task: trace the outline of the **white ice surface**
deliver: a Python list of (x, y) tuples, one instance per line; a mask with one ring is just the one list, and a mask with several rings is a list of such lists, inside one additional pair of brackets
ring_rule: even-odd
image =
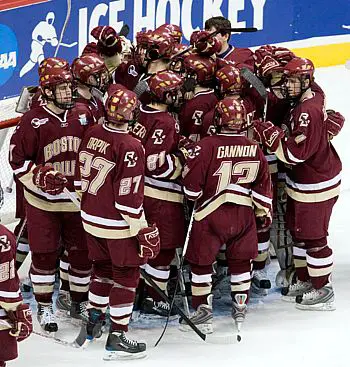
[[(343, 161), (343, 179), (341, 196), (335, 207), (331, 222), (329, 241), (335, 252), (334, 284), (337, 306), (337, 310), (333, 312), (308, 312), (295, 309), (293, 304), (282, 302), (276, 292), (254, 304), (243, 327), (241, 344), (215, 345), (204, 343), (194, 334), (180, 332), (174, 324), (170, 326), (160, 345), (156, 348), (152, 347), (161, 332), (161, 327), (131, 329), (131, 334), (137, 339), (145, 340), (148, 344), (148, 357), (144, 360), (121, 362), (102, 362), (104, 341), (100, 341), (85, 351), (77, 350), (59, 345), (50, 340), (34, 335), (20, 345), (19, 351), (20, 357), (8, 366), (25, 367), (53, 366), (68, 367), (95, 367), (108, 365), (153, 366), (198, 366), (202, 367), (225, 364), (225, 366), (268, 367), (308, 366), (313, 367), (349, 367), (350, 314), (350, 218), (348, 214), (350, 206), (350, 71), (341, 66), (317, 69), (316, 79), (327, 94), (327, 108), (332, 108), (341, 112), (346, 116), (347, 121), (341, 135), (335, 138), (334, 143)], [(233, 329), (227, 306), (227, 316), (217, 318), (214, 322), (217, 333), (230, 333)]]

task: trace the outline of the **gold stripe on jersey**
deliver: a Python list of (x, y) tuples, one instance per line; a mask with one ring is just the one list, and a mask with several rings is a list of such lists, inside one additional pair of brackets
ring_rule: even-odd
[(1, 301), (0, 303), (0, 307), (7, 311), (5, 312), (12, 311), (16, 310), (19, 305), (22, 304), (22, 300), (15, 302), (7, 302)]
[(242, 205), (246, 206), (253, 207), (253, 203), (250, 196), (243, 195), (239, 195), (232, 192), (225, 192), (217, 197), (211, 202), (204, 207), (203, 209), (199, 208), (195, 214), (194, 218), (197, 222), (203, 219), (220, 207), (222, 204), (229, 203), (233, 203), (238, 205)]
[(338, 185), (338, 186), (332, 189), (323, 191), (315, 193), (316, 192), (303, 193), (296, 191), (291, 188), (287, 186), (286, 188), (286, 192), (289, 197), (296, 201), (308, 203), (313, 203), (326, 201), (333, 198), (337, 197), (340, 193), (340, 185)]
[(109, 239), (122, 239), (135, 237), (131, 235), (130, 230), (129, 228), (123, 229), (109, 229), (103, 228), (86, 223), (83, 219), (83, 224), (84, 230), (92, 235), (100, 238)]
[(180, 203), (183, 203), (184, 199), (184, 195), (179, 193), (176, 193), (168, 191), (157, 189), (156, 188), (145, 185), (144, 192), (144, 196), (153, 198), (165, 201)]
[(73, 204), (70, 200), (57, 202), (51, 202), (47, 200), (43, 199), (41, 199), (33, 195), (26, 190), (24, 190), (24, 194), (25, 198), (29, 204), (37, 208), (45, 211), (54, 212), (78, 212), (80, 211), (75, 204)]

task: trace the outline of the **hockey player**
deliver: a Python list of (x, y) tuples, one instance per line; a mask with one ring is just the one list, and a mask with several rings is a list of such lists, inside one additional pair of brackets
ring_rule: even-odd
[(183, 64), (185, 74), (184, 87), (187, 93), (190, 91), (193, 92), (193, 97), (182, 104), (179, 114), (180, 133), (195, 142), (199, 141), (203, 120), (206, 114), (215, 107), (217, 100), (214, 91), (211, 87), (216, 69), (216, 63), (212, 58), (198, 55), (199, 54), (192, 54), (184, 58)]
[(174, 38), (165, 30), (154, 30), (156, 31), (139, 32), (136, 36), (137, 45), (135, 55), (135, 59), (125, 64), (121, 64), (119, 68), (116, 70), (114, 79), (115, 83), (124, 85), (127, 88), (134, 91), (142, 104), (147, 104), (151, 102), (148, 83), (151, 76), (157, 72), (168, 69), (170, 58), (172, 55), (175, 43)]
[(280, 86), (280, 92), (284, 98), (290, 101), (291, 107), (289, 114), (284, 121), (283, 130), (270, 122), (254, 124), (256, 139), (271, 151), (275, 153), (278, 159), (285, 163), (287, 169), (286, 178), (287, 205), (286, 218), (287, 226), (291, 233), (294, 242), (293, 253), (298, 281), (283, 292), (283, 299), (296, 301), (296, 308), (304, 310), (335, 310), (334, 294), (330, 278), (333, 262), (332, 249), (327, 245), (328, 226), (333, 207), (338, 197), (341, 178), (341, 162), (333, 146), (329, 141), (323, 94), (313, 92), (311, 88), (314, 72), (314, 66), (310, 60), (295, 57), (285, 66)]
[(205, 333), (213, 332), (212, 321), (213, 317), (211, 288), (212, 282), (212, 265), (222, 245), (226, 244), (226, 255), (229, 272), (231, 276), (232, 316), (239, 328), (245, 317), (251, 280), (251, 262), (258, 255), (257, 230), (263, 230), (269, 227), (271, 223), (272, 192), (268, 164), (263, 153), (257, 144), (246, 138), (247, 121), (245, 109), (241, 100), (228, 97), (217, 103), (215, 114), (215, 124), (218, 130), (216, 135), (210, 136), (200, 141), (189, 156), (183, 171), (184, 192), (188, 199), (196, 201), (193, 224), (190, 236), (186, 257), (191, 266), (192, 306), (196, 310), (190, 319)]
[(73, 183), (75, 171), (75, 162), (80, 142), (87, 126), (95, 121), (90, 111), (85, 105), (74, 105), (72, 93), (72, 74), (68, 71), (58, 68), (50, 68), (40, 76), (40, 87), (47, 102), (46, 106), (37, 107), (24, 114), (11, 139), (10, 146), (10, 163), (15, 174), (24, 185), (27, 204), (27, 221), (29, 240), (32, 253), (32, 266), (30, 272), (35, 298), (38, 303), (38, 320), (43, 329), (49, 332), (55, 332), (58, 328), (52, 306), (52, 298), (54, 287), (56, 267), (56, 263), (59, 256), (60, 240), (67, 251), (70, 265), (69, 272), (70, 293), (72, 300), (70, 315), (76, 318), (80, 318), (84, 316), (91, 266), (87, 254), (87, 249), (81, 220), (78, 210), (67, 194), (63, 192), (66, 187), (73, 195), (74, 190)]
[(232, 46), (228, 43), (230, 39), (231, 32), (226, 29), (231, 29), (231, 22), (227, 19), (221, 16), (216, 16), (209, 19), (205, 21), (205, 30), (210, 32), (214, 32), (223, 29), (223, 30), (215, 36), (221, 43), (221, 48), (219, 52), (217, 52), (217, 57), (236, 63), (244, 64), (248, 67), (253, 71), (254, 69), (254, 65), (253, 52), (248, 48), (240, 48)]
[(143, 356), (147, 345), (129, 339), (127, 335), (129, 320), (132, 313), (135, 294), (140, 274), (139, 266), (159, 253), (159, 232), (155, 225), (148, 227), (143, 210), (145, 160), (144, 150), (140, 142), (128, 134), (128, 124), (135, 120), (138, 103), (135, 93), (124, 89), (118, 89), (106, 101), (107, 123), (90, 128), (82, 141), (79, 156), (81, 181), (76, 183), (76, 189), (80, 182), (82, 191), (81, 212), (84, 228), (86, 232), (90, 258), (93, 262), (93, 278), (89, 288), (89, 322), (83, 329), (79, 339), (85, 336), (89, 339), (99, 336), (101, 324), (108, 305), (110, 305), (111, 328), (106, 344), (106, 354), (104, 359), (125, 358), (139, 358)]
[[(181, 96), (182, 79), (172, 71), (162, 71), (157, 73), (150, 78), (149, 84), (152, 103), (141, 107), (140, 116), (132, 131), (132, 135), (141, 141), (145, 149), (146, 159), (145, 182), (145, 194), (144, 205), (146, 218), (149, 223), (156, 222), (159, 229), (161, 241), (161, 247), (159, 255), (154, 259), (150, 259), (146, 265), (145, 270), (164, 292), (167, 288), (170, 265), (175, 255), (176, 248), (182, 247), (184, 239), (184, 215), (182, 186), (175, 180), (180, 176), (182, 166), (179, 157), (175, 154), (178, 150), (180, 137), (177, 124), (168, 110), (178, 103), (179, 96)], [(159, 296), (150, 286), (146, 286), (147, 297), (143, 305), (143, 312), (167, 317), (169, 310), (169, 304), (163, 302)]]
[(102, 58), (95, 54), (87, 54), (74, 60), (71, 67), (73, 77), (76, 83), (76, 96), (75, 98), (77, 102), (85, 104), (90, 108), (97, 123), (103, 123), (105, 118), (105, 111), (102, 99), (109, 86), (110, 79), (108, 71)]
[[(23, 303), (22, 296), (19, 287), (19, 279), (15, 268), (16, 246), (16, 238), (6, 227), (0, 224), (0, 276), (1, 277), (0, 288), (0, 367), (6, 367), (6, 361), (15, 360), (18, 356), (17, 343), (22, 341), (29, 337), (32, 331), (32, 314), (29, 306)], [(0, 209), (2, 205), (0, 202)]]

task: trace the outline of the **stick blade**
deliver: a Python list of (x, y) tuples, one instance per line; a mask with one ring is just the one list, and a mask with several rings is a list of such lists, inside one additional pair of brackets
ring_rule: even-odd
[(124, 24), (121, 29), (119, 33), (119, 36), (122, 36), (127, 37), (130, 31), (130, 27), (126, 24)]
[(208, 334), (206, 335), (205, 336), (205, 342), (212, 344), (233, 344), (237, 342), (237, 339), (235, 335), (222, 335)]
[(260, 79), (250, 70), (247, 68), (242, 68), (240, 71), (241, 76), (249, 82), (257, 91), (263, 98), (266, 98), (267, 96), (267, 91), (264, 85)]

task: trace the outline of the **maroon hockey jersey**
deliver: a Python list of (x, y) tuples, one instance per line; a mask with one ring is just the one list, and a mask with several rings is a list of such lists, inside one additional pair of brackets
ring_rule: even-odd
[(333, 146), (329, 141), (325, 121), (327, 117), (324, 104), (325, 101), (324, 96), (320, 89), (315, 86), (317, 93), (310, 89), (305, 92), (297, 103), (290, 111), (286, 118), (282, 127), (286, 132), (286, 137), (282, 139), (275, 153), (277, 157), (287, 165), (286, 183), (287, 185), (287, 194), (293, 199), (300, 202), (322, 202), (338, 196), (340, 187), (342, 165), (340, 159)]
[[(150, 96), (148, 91), (147, 82), (151, 75), (144, 73), (138, 65), (134, 61), (130, 61), (125, 63), (121, 63), (115, 71), (114, 74), (114, 83), (122, 85), (128, 89), (136, 93), (140, 102), (145, 105), (151, 102)], [(141, 81), (146, 82), (141, 85), (138, 83)]]
[(19, 279), (15, 268), (16, 246), (16, 240), (14, 235), (4, 226), (0, 224), (0, 330), (12, 328), (7, 319), (7, 311), (16, 309), (22, 302), (22, 298), (19, 287)]
[(230, 203), (247, 206), (254, 208), (257, 216), (271, 216), (272, 200), (272, 192), (270, 176), (267, 162), (261, 149), (253, 142), (242, 135), (230, 134), (218, 134), (203, 139), (196, 146), (187, 162), (183, 172), (184, 193), (191, 200), (197, 200), (198, 204), (196, 209), (195, 220), (200, 221), (225, 203)]
[(86, 105), (91, 111), (96, 123), (101, 124), (105, 121), (106, 115), (104, 105), (102, 101), (94, 97), (94, 96), (89, 100), (80, 96), (76, 99), (76, 103)]
[(140, 110), (140, 116), (138, 121), (132, 130), (131, 134), (136, 138), (140, 140), (145, 149), (146, 158), (145, 185), (145, 196), (147, 196), (162, 200), (181, 203), (183, 202), (182, 187), (174, 181), (180, 175), (182, 167), (179, 160), (173, 153), (177, 151), (179, 140), (179, 132), (178, 125), (169, 112), (156, 110), (148, 106), (142, 106)]
[(218, 100), (212, 89), (209, 89), (196, 93), (192, 99), (187, 101), (182, 105), (178, 118), (179, 118), (180, 132), (182, 135), (187, 137), (195, 142), (200, 140), (201, 133), (203, 129), (203, 120), (205, 116), (209, 111), (213, 110)]
[(147, 227), (143, 211), (144, 185), (145, 157), (143, 148), (140, 142), (124, 131), (115, 129), (104, 124), (91, 127), (86, 132), (79, 151), (79, 165), (80, 169), (75, 184), (76, 190), (82, 190), (81, 213), (84, 229), (89, 233), (97, 237), (111, 239), (129, 238), (135, 236), (141, 228)]
[(75, 108), (66, 111), (61, 115), (56, 115), (45, 106), (39, 107), (32, 109), (23, 115), (10, 141), (10, 155), (9, 160), (14, 173), (23, 184), (25, 191), (25, 198), (29, 204), (40, 209), (50, 211), (79, 211), (76, 207), (65, 193), (57, 195), (52, 195), (45, 193), (34, 185), (32, 181), (32, 172), (36, 165), (43, 164), (48, 164), (52, 166), (66, 177), (68, 181), (68, 189), (74, 196), (75, 194), (73, 182), (74, 180), (76, 160), (77, 154), (81, 140), (85, 131), (88, 126), (94, 123), (94, 119), (89, 108), (85, 105), (77, 104)]
[(230, 45), (229, 49), (223, 53), (217, 55), (218, 57), (223, 59), (227, 61), (233, 62), (239, 64), (245, 64), (239, 66), (243, 67), (241, 66), (247, 67), (252, 71), (254, 71), (254, 59), (253, 57), (254, 53), (248, 48), (242, 48), (234, 47)]

